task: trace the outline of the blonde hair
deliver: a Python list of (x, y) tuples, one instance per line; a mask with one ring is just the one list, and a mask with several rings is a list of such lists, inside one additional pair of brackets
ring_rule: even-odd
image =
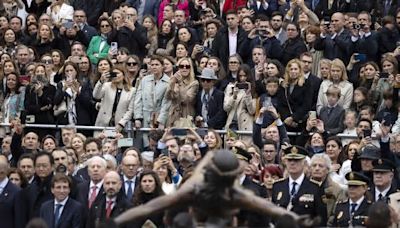
[(297, 80), (296, 84), (299, 86), (303, 86), (305, 82), (305, 80), (303, 72), (303, 68), (300, 60), (298, 59), (291, 59), (286, 66), (285, 71), (284, 77), (284, 81), (283, 85), (286, 87), (290, 85), (290, 77), (289, 73), (291, 65), (293, 64), (297, 64), (299, 68), (300, 72), (300, 74), (298, 78), (295, 80)]
[[(111, 70), (112, 71), (117, 70), (123, 73), (123, 86), (125, 91), (129, 91), (131, 88), (131, 86), (128, 80), (127, 79), (126, 74), (127, 76), (126, 69), (123, 65), (118, 64), (120, 65), (114, 65)], [(116, 88), (116, 84), (113, 82), (111, 83), (112, 87)]]
[(41, 23), (40, 25), (39, 23), (37, 34), (37, 38), (40, 42), (41, 37), (40, 36), (40, 30), (42, 26), (47, 26), (49, 30), (50, 34), (49, 41), (53, 41), (54, 39), (54, 34), (52, 29), (50, 25), (46, 23)]
[[(341, 77), (341, 81), (347, 81), (348, 79), (346, 68), (342, 60), (335, 58), (337, 59), (332, 60), (331, 63), (331, 70), (333, 67), (337, 67), (341, 69), (342, 73)], [(331, 75), (330, 73), (328, 79), (331, 80)]]
[(179, 67), (180, 64), (184, 61), (188, 61), (190, 66), (190, 70), (188, 82), (190, 83), (194, 81), (195, 80), (195, 76), (193, 64), (191, 58), (185, 57), (179, 59), (176, 65)]

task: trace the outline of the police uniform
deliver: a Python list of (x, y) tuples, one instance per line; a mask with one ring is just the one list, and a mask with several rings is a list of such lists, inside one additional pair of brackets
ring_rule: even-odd
[[(388, 196), (393, 193), (397, 192), (398, 190), (396, 186), (395, 175), (392, 180), (392, 182), (389, 188), (381, 192), (377, 189), (375, 185), (372, 185), (369, 190), (370, 193), (374, 202), (381, 200), (385, 202), (389, 201), (388, 200)], [(373, 164), (374, 168), (372, 170), (375, 176), (376, 171), (377, 172), (392, 172), (394, 176), (394, 173), (396, 168), (395, 164), (391, 161), (387, 159), (376, 159), (378, 160), (374, 160), (372, 164)]]
[[(321, 216), (321, 221), (320, 225), (324, 226), (327, 220), (326, 209), (326, 205), (322, 201), (323, 190), (320, 186), (318, 182), (308, 179), (303, 173), (302, 176), (295, 181), (298, 186), (296, 193), (292, 192), (292, 186), (289, 186), (290, 181), (289, 178), (281, 179), (275, 182), (273, 186), (272, 193), (272, 202), (277, 205), (288, 209), (300, 215), (309, 215), (313, 217)], [(293, 146), (284, 150), (286, 160), (287, 159), (291, 159), (302, 160), (307, 156), (307, 152), (304, 148), (297, 146)], [(303, 179), (301, 183), (297, 183), (302, 177)]]
[[(372, 202), (368, 200), (364, 195), (362, 198), (355, 202), (351, 202), (350, 199), (343, 201), (339, 201), (336, 206), (332, 226), (335, 227), (362, 226), (364, 226), (368, 218), (368, 210)], [(368, 178), (360, 173), (355, 172), (351, 172), (346, 175), (346, 179), (348, 180), (348, 185), (354, 185), (359, 186), (368, 184)]]

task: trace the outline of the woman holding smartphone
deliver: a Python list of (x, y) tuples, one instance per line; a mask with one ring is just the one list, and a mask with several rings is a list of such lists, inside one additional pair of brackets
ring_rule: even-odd
[(237, 73), (236, 82), (229, 83), (225, 90), (224, 105), (223, 109), (227, 112), (228, 116), (225, 127), (225, 129), (230, 129), (244, 131), (252, 131), (254, 114), (255, 114), (256, 105), (255, 94), (255, 89), (254, 82), (251, 76), (251, 68), (245, 64), (240, 66)]

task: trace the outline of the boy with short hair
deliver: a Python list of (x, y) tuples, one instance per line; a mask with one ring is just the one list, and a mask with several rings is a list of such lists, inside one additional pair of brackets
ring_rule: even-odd
[[(279, 79), (276, 77), (269, 77), (266, 79), (265, 90), (266, 88), (266, 93), (262, 94), (259, 99), (259, 102), (257, 110), (259, 111), (262, 107), (273, 105), (276, 109), (278, 103), (277, 98), (277, 93), (279, 86)], [(275, 120), (270, 113), (265, 113), (264, 116), (262, 127), (264, 128), (268, 126), (275, 121)], [(258, 116), (258, 112), (257, 111), (256, 116)]]
[(338, 103), (339, 97), (340, 99), (341, 92), (340, 88), (335, 85), (330, 85), (327, 91), (327, 93), (328, 105), (321, 108), (319, 119), (323, 121), (325, 130), (326, 131), (328, 135), (335, 135), (343, 131), (344, 127), (343, 126), (343, 122), (345, 111), (342, 106), (341, 107)]

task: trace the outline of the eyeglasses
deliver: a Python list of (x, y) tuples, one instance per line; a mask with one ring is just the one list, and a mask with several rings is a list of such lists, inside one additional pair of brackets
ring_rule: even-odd
[(190, 69), (190, 65), (179, 65), (179, 69)]
[(102, 28), (106, 28), (111, 26), (108, 24), (104, 25), (101, 25)]
[(139, 64), (136, 62), (127, 62), (126, 64), (129, 66), (136, 66)]
[(51, 64), (54, 62), (51, 60), (42, 60), (41, 62), (45, 64)]
[(206, 79), (202, 78), (201, 81), (202, 82), (208, 82), (208, 83), (212, 81), (212, 79)]

